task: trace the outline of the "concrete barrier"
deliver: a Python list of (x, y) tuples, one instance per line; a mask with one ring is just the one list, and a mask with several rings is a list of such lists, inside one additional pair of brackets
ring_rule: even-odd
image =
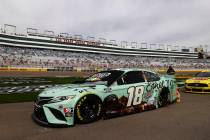
[(47, 69), (45, 68), (23, 68), (9, 67), (0, 67), (0, 71), (15, 72), (47, 72)]

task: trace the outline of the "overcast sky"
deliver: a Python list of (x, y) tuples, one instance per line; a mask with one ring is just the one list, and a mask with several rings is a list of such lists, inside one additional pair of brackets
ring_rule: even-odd
[(94, 36), (98, 38), (102, 37), (108, 40), (114, 39), (120, 41), (127, 41), (132, 42), (132, 41), (152, 43), (159, 43), (183, 46), (189, 46), (208, 45), (210, 48), (210, 0), (1, 0), (0, 9), (0, 25), (7, 24), (12, 24), (17, 26), (17, 32), (23, 32), (26, 27), (31, 27), (40, 29), (40, 33), (44, 30), (52, 30), (58, 33), (63, 32), (67, 32), (73, 35), (78, 34)]

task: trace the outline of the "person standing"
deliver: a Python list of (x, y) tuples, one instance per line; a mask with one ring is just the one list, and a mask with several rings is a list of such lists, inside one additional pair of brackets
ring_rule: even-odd
[(167, 74), (170, 75), (174, 75), (175, 73), (175, 71), (172, 66), (169, 66), (168, 71), (167, 69)]

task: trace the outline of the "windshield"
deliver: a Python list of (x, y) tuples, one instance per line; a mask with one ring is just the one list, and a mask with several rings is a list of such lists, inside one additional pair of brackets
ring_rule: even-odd
[(95, 74), (89, 77), (84, 81), (87, 82), (97, 82), (102, 81), (107, 82), (108, 85), (110, 85), (115, 81), (124, 73), (123, 71), (115, 70), (111, 70), (109, 71), (103, 71)]
[(196, 73), (196, 77), (210, 77), (210, 72), (202, 72), (197, 74)]

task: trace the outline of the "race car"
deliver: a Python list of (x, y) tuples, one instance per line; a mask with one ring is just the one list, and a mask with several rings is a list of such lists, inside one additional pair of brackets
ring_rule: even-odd
[(191, 78), (192, 79), (187, 79), (185, 82), (185, 92), (192, 93), (210, 93), (210, 70), (206, 70), (202, 71), (196, 74), (195, 77)]
[(77, 123), (88, 123), (93, 122), (102, 118), (107, 119), (118, 116), (134, 113), (141, 112), (145, 110), (154, 109), (164, 106), (177, 100), (176, 84), (175, 80), (172, 76), (168, 75), (164, 76), (160, 76), (156, 73), (148, 70), (140, 69), (116, 69), (112, 70), (102, 71), (92, 75), (80, 83), (78, 84), (68, 84), (49, 88), (40, 93), (35, 101), (34, 106), (34, 111), (32, 115), (33, 119), (37, 122), (42, 125), (60, 126), (71, 126)]

